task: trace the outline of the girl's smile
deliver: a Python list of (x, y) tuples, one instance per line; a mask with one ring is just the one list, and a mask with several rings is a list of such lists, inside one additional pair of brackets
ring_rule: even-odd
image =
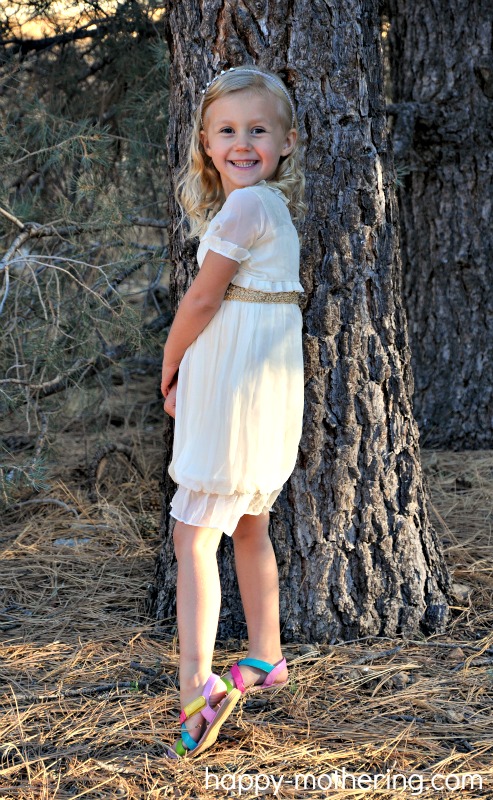
[(234, 161), (230, 162), (232, 163), (236, 166), (243, 169), (251, 168), (253, 166), (259, 162), (255, 160), (252, 161)]
[(215, 100), (207, 109), (204, 116), (204, 129), (200, 134), (202, 144), (206, 153), (211, 159), (219, 174), (226, 198), (235, 189), (255, 184), (262, 180), (268, 180), (276, 173), (280, 157), (289, 154), (294, 147), (297, 135), (294, 128), (287, 130), (283, 124), (276, 98), (248, 90), (238, 90)]

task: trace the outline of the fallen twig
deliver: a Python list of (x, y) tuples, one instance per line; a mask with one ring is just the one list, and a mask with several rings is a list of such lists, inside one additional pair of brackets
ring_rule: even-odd
[(38, 695), (24, 694), (19, 695), (14, 694), (15, 703), (36, 703), (64, 699), (74, 697), (83, 697), (87, 695), (100, 694), (105, 692), (116, 691), (120, 689), (132, 689), (136, 691), (147, 689), (150, 685), (159, 679), (156, 678), (151, 680), (136, 681), (126, 681), (102, 684), (97, 686), (89, 686), (71, 690), (67, 690), (56, 693)]
[(377, 652), (372, 653), (364, 656), (358, 659), (348, 666), (354, 666), (358, 665), (379, 659), (386, 658), (394, 654), (399, 652), (403, 649), (402, 646), (398, 646), (391, 649), (383, 651)]
[(59, 499), (53, 498), (37, 498), (18, 502), (10, 506), (6, 511), (9, 512), (28, 505), (55, 505), (60, 507), (73, 514), (79, 519), (79, 514), (76, 509), (68, 505)]
[(474, 658), (473, 656), (471, 660), (464, 661), (455, 666), (451, 671), (456, 672), (465, 668), (472, 667), (488, 666), (493, 664), (493, 658), (489, 657), (483, 658)]

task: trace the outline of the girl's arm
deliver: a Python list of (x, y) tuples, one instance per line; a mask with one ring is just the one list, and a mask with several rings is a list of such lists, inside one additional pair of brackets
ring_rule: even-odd
[(229, 258), (213, 251), (208, 250), (198, 274), (179, 304), (176, 314), (168, 334), (164, 349), (161, 391), (165, 398), (185, 352), (189, 346), (209, 323), (220, 307), (229, 284), (239, 268), (239, 262)]

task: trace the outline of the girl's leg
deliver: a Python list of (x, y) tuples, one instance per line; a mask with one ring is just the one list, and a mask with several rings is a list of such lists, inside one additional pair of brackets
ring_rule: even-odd
[[(247, 626), (249, 643), (248, 656), (272, 663), (278, 662), (282, 657), (280, 638), (278, 569), (273, 548), (268, 534), (269, 512), (259, 515), (250, 515), (246, 514), (242, 516), (233, 535), (235, 562), (240, 592), (244, 609)], [(260, 676), (264, 679), (266, 673), (251, 667), (240, 666), (245, 686), (255, 684)], [(287, 679), (287, 669), (277, 676), (277, 683)]]
[[(173, 536), (178, 565), (177, 588), (177, 613), (180, 659), (179, 675), (180, 681), (180, 699), (182, 708), (201, 694), (203, 687), (211, 673), (214, 647), (218, 624), (221, 596), (216, 553), (223, 532), (218, 529), (193, 526), (176, 520)], [(198, 712), (186, 721), (186, 726), (195, 742), (202, 734), (206, 724), (202, 715)], [(219, 682), (211, 696), (211, 705), (214, 705), (225, 696), (225, 685)]]

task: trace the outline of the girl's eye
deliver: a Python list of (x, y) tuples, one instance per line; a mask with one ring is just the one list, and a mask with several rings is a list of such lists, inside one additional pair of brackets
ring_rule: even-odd
[[(232, 128), (228, 126), (220, 130), (221, 133), (228, 133), (232, 131), (233, 130)], [(252, 129), (254, 131), (261, 132), (262, 134), (266, 130), (260, 127), (254, 127), (256, 128)]]

